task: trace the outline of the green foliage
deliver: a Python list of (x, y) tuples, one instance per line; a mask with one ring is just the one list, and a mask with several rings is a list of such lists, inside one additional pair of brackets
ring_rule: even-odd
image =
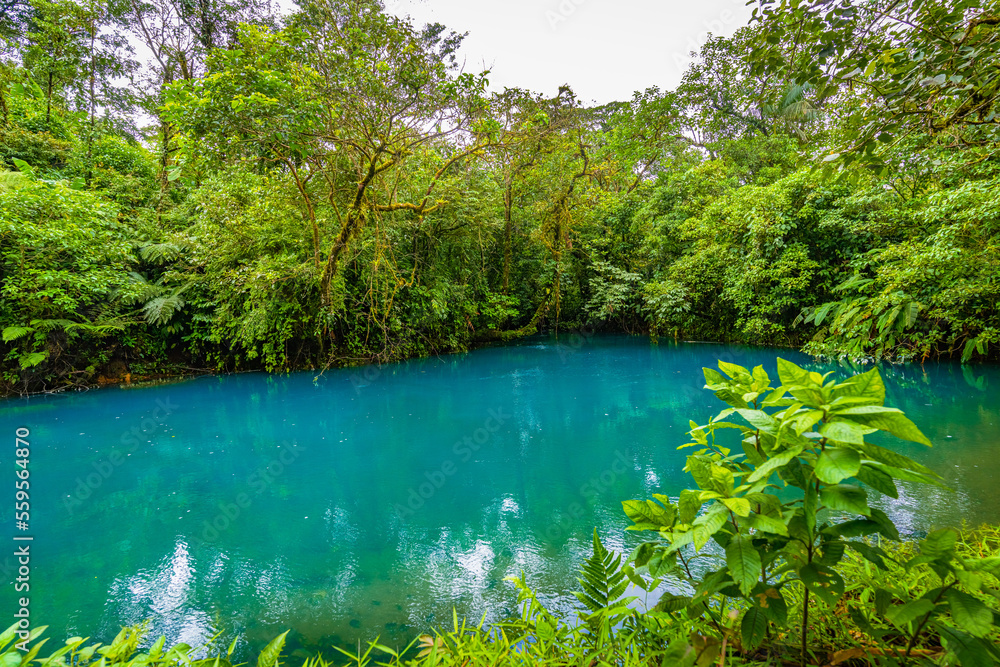
[[(719, 371), (705, 368), (706, 387), (730, 406), (703, 426), (691, 422), (693, 442), (681, 448), (694, 448), (685, 465), (699, 488), (682, 492), (677, 503), (662, 495), (654, 501), (627, 501), (622, 505), (638, 531), (658, 531), (660, 539), (639, 545), (632, 556), (637, 567), (656, 576), (670, 573), (686, 581), (694, 593), (689, 597), (664, 596), (661, 605), (715, 622), (720, 641), (730, 636), (715, 608), (733, 599), (742, 609), (739, 637), (733, 639), (747, 656), (762, 651), (779, 660), (798, 651), (802, 665), (809, 661), (813, 641), (808, 620), (812, 607), (834, 609), (843, 602), (849, 584), (841, 563), (850, 551), (883, 570), (892, 557), (870, 538), (899, 540), (899, 533), (884, 512), (870, 505), (866, 486), (890, 497), (898, 497), (897, 481), (942, 485), (935, 472), (869, 439), (877, 432), (929, 446), (930, 442), (901, 411), (885, 406), (885, 387), (876, 368), (841, 382), (778, 358), (779, 387), (774, 388), (762, 366), (750, 370), (720, 361)], [(1000, 649), (985, 638), (995, 636), (992, 613), (976, 595), (996, 572), (995, 558), (967, 559), (956, 556), (957, 532), (942, 529), (922, 541), (919, 554), (905, 563), (906, 569), (929, 568), (940, 578), (941, 585), (918, 598), (882, 592), (881, 615), (904, 635), (906, 660), (929, 631), (956, 656), (959, 664), (982, 664), (981, 656), (1000, 655)], [(695, 576), (690, 564), (697, 558), (709, 558), (715, 565)], [(888, 632), (867, 632), (888, 647)], [(797, 647), (780, 637), (797, 634)], [(713, 541), (721, 551), (706, 548)], [(796, 630), (789, 621), (800, 619)]]
[[(0, 635), (0, 665), (27, 667), (32, 664), (47, 667), (63, 666), (80, 667), (87, 665), (106, 665), (110, 667), (172, 667), (186, 665), (193, 667), (232, 667), (230, 660), (235, 646), (235, 642), (224, 652), (213, 646), (216, 637), (203, 646), (194, 647), (184, 644), (179, 644), (168, 647), (164, 636), (139, 651), (147, 638), (147, 623), (123, 628), (109, 644), (87, 644), (87, 638), (73, 637), (66, 639), (63, 645), (42, 657), (40, 651), (49, 639), (40, 639), (47, 629), (47, 625), (33, 628), (28, 637), (18, 636), (18, 627), (16, 623)], [(207, 651), (211, 651), (211, 657), (200, 657)]]
[(88, 367), (91, 375), (96, 369), (90, 360), (101, 338), (124, 330), (130, 323), (124, 305), (134, 288), (128, 273), (134, 261), (126, 229), (118, 222), (116, 208), (91, 194), (59, 184), (23, 179), (14, 187), (0, 191), (0, 320), (3, 324), (3, 342), (0, 349), (6, 361), (17, 365), (5, 366), (4, 384), (22, 391), (64, 381), (62, 368)]
[(909, 0), (888, 4), (815, 1), (799, 3), (782, 0), (765, 0), (755, 12), (762, 25), (753, 42), (752, 71), (760, 77), (766, 72), (779, 73), (819, 88), (823, 97), (834, 95), (838, 86), (857, 87), (867, 92), (877, 103), (853, 107), (841, 143), (825, 159), (848, 165), (855, 161), (883, 174), (893, 170), (894, 147), (912, 134), (926, 132), (974, 154), (992, 151), (1000, 122), (994, 106), (999, 91), (994, 73), (1000, 38), (997, 2), (970, 0), (944, 3)]
[[(754, 24), (704, 42), (675, 90), (646, 89), (623, 101), (587, 107), (567, 85), (550, 97), (515, 88), (490, 95), (485, 72), (464, 72), (456, 60), (462, 37), (439, 25), (418, 27), (371, 0), (304, 1), (281, 22), (260, 2), (97, 4), (34, 0), (2, 20), (11, 58), (0, 63), (0, 164), (0, 192), (32, 202), (3, 240), (5, 253), (28, 247), (68, 190), (88, 192), (94, 216), (115, 227), (116, 261), (79, 261), (73, 270), (84, 290), (107, 286), (91, 308), (24, 315), (16, 295), (0, 306), (0, 326), (32, 329), (3, 345), (4, 392), (95, 382), (116, 355), (143, 356), (143, 367), (255, 368), (284, 371), (466, 350), (480, 343), (586, 325), (617, 331), (751, 344), (793, 346), (818, 355), (900, 361), (950, 356), (967, 362), (1000, 356), (998, 180), (992, 71), (997, 34), (996, 5), (922, 3), (764, 2)], [(152, 59), (140, 86), (128, 40), (143, 41)], [(6, 265), (5, 284), (34, 280), (21, 262)], [(33, 321), (69, 321), (78, 326), (42, 336)], [(38, 271), (65, 270), (52, 254), (36, 256)], [(138, 98), (151, 125), (140, 134), (133, 105)]]

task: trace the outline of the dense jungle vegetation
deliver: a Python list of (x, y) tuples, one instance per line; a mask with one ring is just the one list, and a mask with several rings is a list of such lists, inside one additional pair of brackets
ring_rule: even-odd
[(490, 90), (487, 72), (462, 71), (457, 56), (462, 37), (439, 25), (416, 26), (386, 13), (376, 0), (304, 0), (282, 16), (257, 0), (3, 0), (0, 10), (0, 317), (3, 391), (43, 391), (195, 369), (316, 368), (445, 352), (541, 331), (583, 327), (765, 345), (802, 346), (811, 353), (873, 359), (996, 358), (1000, 336), (1000, 173), (997, 160), (1000, 15), (995, 1), (862, 0), (763, 1), (750, 25), (729, 38), (711, 37), (673, 91), (652, 87), (623, 102), (588, 107), (565, 85), (553, 98), (521, 89)]

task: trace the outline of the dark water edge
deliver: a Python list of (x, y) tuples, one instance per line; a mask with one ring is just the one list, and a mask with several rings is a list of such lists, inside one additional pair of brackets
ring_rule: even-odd
[[(470, 618), (496, 620), (515, 611), (513, 590), (503, 578), (524, 571), (546, 599), (569, 613), (577, 563), (588, 554), (592, 526), (614, 549), (630, 548), (619, 501), (656, 492), (674, 495), (691, 484), (681, 470), (687, 420), (703, 421), (722, 406), (702, 386), (701, 368), (722, 359), (748, 367), (762, 363), (773, 375), (776, 356), (843, 375), (862, 369), (814, 361), (795, 351), (664, 341), (653, 347), (647, 337), (569, 335), (385, 365), (273, 376), (261, 373), (199, 377), (179, 383), (12, 399), (0, 403), (0, 429), (11, 434), (19, 425), (31, 427), (34, 544), (33, 613), (57, 637), (78, 634), (109, 642), (121, 625), (152, 618), (151, 633), (194, 644), (223, 629), (223, 644), (239, 633), (243, 659), (290, 627), (290, 650), (352, 645), (379, 635), (390, 646), (404, 646), (416, 633), (451, 623), (451, 608)], [(1000, 444), (1000, 367), (944, 363), (885, 367), (889, 404), (905, 410), (937, 446), (930, 450), (909, 443), (896, 448), (934, 468), (957, 490), (953, 493), (904, 485), (899, 499), (880, 501), (905, 532), (918, 534), (932, 526), (1000, 522), (997, 451)], [(11, 526), (11, 510), (2, 509), (0, 525)], [(10, 609), (8, 584), (1, 609)]]

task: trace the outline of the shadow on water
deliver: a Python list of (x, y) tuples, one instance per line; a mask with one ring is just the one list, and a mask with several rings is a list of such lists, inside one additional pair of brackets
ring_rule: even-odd
[[(276, 635), (292, 627), (290, 650), (336, 645), (348, 647), (379, 635), (388, 646), (405, 646), (418, 632), (451, 623), (452, 607), (470, 618), (494, 620), (515, 612), (513, 591), (503, 578), (525, 572), (547, 601), (568, 612), (578, 561), (588, 554), (594, 525), (610, 548), (629, 548), (620, 501), (656, 492), (674, 495), (690, 484), (682, 470), (688, 420), (703, 421), (721, 406), (703, 387), (701, 369), (722, 359), (748, 367), (761, 364), (773, 375), (777, 356), (847, 376), (851, 368), (816, 364), (797, 352), (668, 342), (653, 347), (645, 337), (568, 335), (373, 368), (273, 376), (258, 374), (200, 378), (179, 384), (12, 400), (0, 404), (0, 425), (8, 434), (21, 425), (31, 429), (34, 544), (32, 610), (36, 620), (50, 624), (52, 634), (110, 640), (121, 625), (152, 619), (151, 632), (196, 645), (219, 631), (239, 635), (244, 660)], [(903, 484), (899, 498), (878, 501), (908, 533), (935, 526), (1000, 521), (997, 483), (1000, 368), (929, 364), (884, 369), (891, 404), (904, 410), (936, 444), (935, 449), (893, 444), (939, 472), (956, 492)]]

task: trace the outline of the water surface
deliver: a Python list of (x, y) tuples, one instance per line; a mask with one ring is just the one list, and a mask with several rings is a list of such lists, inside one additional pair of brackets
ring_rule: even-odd
[[(592, 527), (615, 549), (629, 548), (620, 500), (657, 493), (674, 495), (691, 484), (682, 471), (688, 419), (704, 420), (721, 405), (703, 388), (701, 370), (721, 357), (747, 367), (762, 363), (773, 376), (777, 355), (808, 365), (808, 357), (789, 351), (668, 343), (652, 346), (647, 338), (566, 336), (374, 368), (273, 376), (258, 374), (200, 378), (166, 386), (85, 392), (0, 402), (0, 430), (12, 439), (17, 426), (32, 430), (32, 614), (56, 636), (82, 635), (106, 642), (124, 625), (151, 619), (151, 632), (196, 645), (220, 630), (239, 637), (243, 656), (286, 629), (294, 627), (293, 646), (345, 645), (380, 635), (386, 644), (404, 644), (418, 632), (450, 622), (452, 608), (469, 617), (497, 618), (513, 610), (513, 591), (503, 578), (524, 572), (548, 600), (567, 609), (578, 560), (588, 554)], [(880, 501), (905, 531), (917, 532), (931, 526), (1000, 521), (1000, 368), (939, 364), (885, 368), (890, 405), (903, 408), (935, 443), (934, 450), (903, 444), (899, 449), (935, 468), (956, 492), (903, 484), (900, 499)], [(0, 514), (5, 534), (13, 533), (12, 501)], [(1, 608), (13, 608), (13, 586), (5, 585)], [(4, 463), (13, 489), (13, 465), (9, 450)]]

